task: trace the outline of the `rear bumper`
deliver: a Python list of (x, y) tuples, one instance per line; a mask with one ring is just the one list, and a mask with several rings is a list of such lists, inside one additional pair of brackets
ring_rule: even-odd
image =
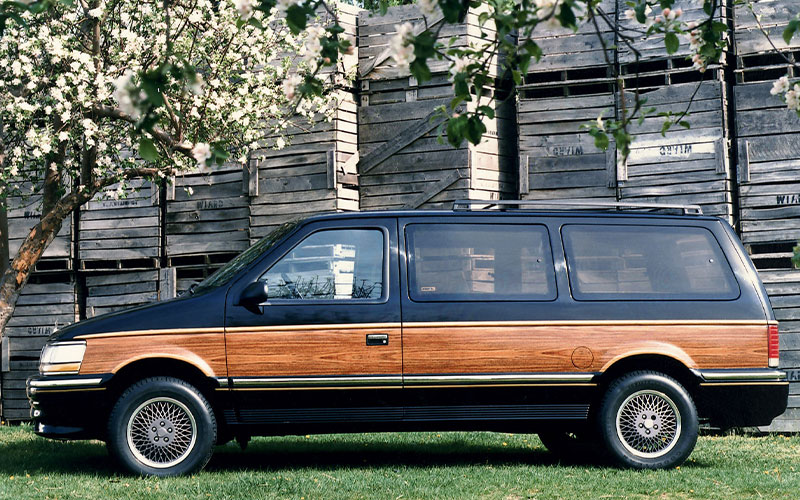
[(31, 414), (36, 434), (45, 437), (59, 439), (103, 439), (105, 435), (105, 426), (109, 409), (106, 385), (112, 374), (105, 375), (81, 376), (50, 376), (34, 375), (27, 380), (27, 394), (31, 404)]
[(704, 370), (696, 372), (700, 378), (697, 396), (697, 404), (699, 416), (709, 418), (712, 425), (723, 428), (738, 427), (765, 426), (770, 424), (774, 418), (785, 412), (788, 400), (789, 384), (785, 372), (772, 369), (742, 369), (740, 370)]

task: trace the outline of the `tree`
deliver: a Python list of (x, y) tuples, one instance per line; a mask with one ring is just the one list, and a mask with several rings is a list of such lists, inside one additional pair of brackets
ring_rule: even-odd
[[(15, 4), (15, 17), (0, 18), (5, 28), (0, 44), (0, 121), (4, 125), (0, 139), (1, 196), (41, 198), (41, 218), (22, 244), (0, 284), (0, 330), (8, 323), (20, 291), (34, 266), (67, 218), (79, 206), (105, 191), (110, 196), (124, 196), (125, 182), (136, 177), (159, 181), (214, 162), (245, 161), (249, 151), (269, 135), (280, 134), (295, 113), (308, 116), (337, 107), (335, 101), (314, 97), (297, 100), (297, 87), (304, 84), (298, 73), (315, 74), (326, 30), (314, 25), (293, 37), (276, 9), (269, 15), (259, 11), (243, 12), (239, 1), (173, 0), (166, 2), (139, 0), (82, 0), (78, 2)], [(318, 97), (326, 90), (319, 79), (313, 88)]]

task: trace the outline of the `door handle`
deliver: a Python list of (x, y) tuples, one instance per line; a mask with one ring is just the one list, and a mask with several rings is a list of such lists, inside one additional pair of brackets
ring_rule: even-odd
[(366, 345), (371, 346), (388, 345), (389, 339), (389, 334), (366, 334)]

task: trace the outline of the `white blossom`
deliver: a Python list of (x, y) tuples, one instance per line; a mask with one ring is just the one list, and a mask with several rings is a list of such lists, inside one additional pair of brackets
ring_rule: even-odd
[(408, 69), (411, 63), (415, 60), (414, 47), (411, 42), (413, 37), (413, 27), (410, 22), (405, 22), (395, 26), (396, 33), (392, 38), (390, 42), (391, 54), (399, 68)]
[(783, 76), (774, 82), (772, 88), (770, 92), (773, 95), (781, 94), (786, 92), (790, 89), (790, 84), (789, 80), (787, 76)]
[(235, 7), (239, 14), (240, 18), (244, 20), (248, 20), (252, 17), (257, 1), (255, 0), (234, 0)]
[(133, 71), (126, 71), (114, 81), (114, 89), (113, 96), (123, 113), (127, 114), (135, 118), (140, 117), (140, 111), (137, 100), (136, 87), (133, 81), (134, 75)]
[(454, 77), (457, 73), (466, 72), (467, 68), (473, 61), (469, 56), (462, 56), (460, 57), (455, 57), (452, 64), (451, 69), (451, 73)]
[(191, 151), (193, 157), (197, 163), (198, 166), (202, 166), (205, 165), (206, 161), (212, 157), (210, 145), (207, 143), (199, 142), (194, 145)]
[(289, 76), (283, 81), (282, 86), (283, 91), (288, 99), (294, 99), (296, 94), (297, 87), (302, 83), (303, 79), (297, 74), (294, 74)]
[(421, 12), (424, 16), (429, 16), (435, 13), (438, 6), (438, 0), (418, 0), (418, 5)]

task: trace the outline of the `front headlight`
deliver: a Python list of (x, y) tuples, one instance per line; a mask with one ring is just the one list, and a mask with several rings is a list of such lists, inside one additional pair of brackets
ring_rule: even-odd
[(86, 341), (71, 341), (69, 342), (61, 342), (45, 345), (41, 353), (39, 370), (41, 374), (45, 375), (68, 374), (76, 374), (79, 372), (86, 348)]

